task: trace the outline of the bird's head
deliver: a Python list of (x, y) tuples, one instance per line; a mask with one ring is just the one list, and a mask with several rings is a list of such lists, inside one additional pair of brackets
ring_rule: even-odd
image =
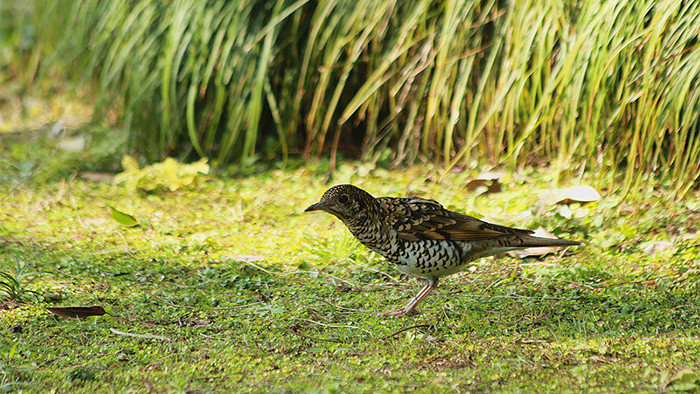
[(334, 215), (347, 224), (365, 217), (372, 212), (374, 212), (375, 200), (369, 193), (352, 185), (346, 184), (333, 186), (323, 194), (319, 202), (306, 208), (305, 212), (321, 210)]

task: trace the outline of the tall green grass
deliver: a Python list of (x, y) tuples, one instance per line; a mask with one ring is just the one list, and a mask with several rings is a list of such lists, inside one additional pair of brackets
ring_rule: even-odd
[(631, 189), (653, 177), (668, 180), (677, 194), (684, 195), (700, 178), (700, 1), (651, 0), (564, 1), (560, 0), (470, 1), (278, 0), (274, 1), (122, 0), (58, 0), (37, 3), (38, 33), (51, 57), (74, 77), (94, 79), (99, 84), (101, 104), (122, 106), (124, 123), (132, 132), (134, 146), (153, 160), (167, 155), (208, 156), (216, 164), (249, 163), (256, 157), (286, 158), (289, 153), (334, 157), (338, 151), (372, 160), (389, 150), (392, 164), (429, 160), (443, 162), (445, 169), (474, 162), (515, 166), (531, 163), (554, 163), (565, 172), (588, 170), (620, 174), (612, 188)]
[[(33, 56), (32, 46), (34, 41), (35, 32), (33, 26), (33, 19), (34, 7), (30, 4), (19, 1), (0, 0), (0, 84), (5, 84), (9, 81), (18, 78), (32, 78), (38, 64), (38, 56)], [(0, 104), (9, 99), (7, 90), (14, 90), (0, 87)]]

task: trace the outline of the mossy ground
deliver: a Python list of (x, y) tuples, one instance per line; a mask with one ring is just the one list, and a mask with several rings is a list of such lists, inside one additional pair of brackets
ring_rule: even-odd
[[(538, 203), (540, 194), (554, 187), (554, 173), (545, 169), (507, 174), (501, 193), (477, 195), (464, 187), (475, 172), (448, 173), (438, 184), (432, 168), (420, 167), (390, 171), (354, 163), (342, 164), (330, 183), (353, 183), (377, 195), (418, 195), (438, 200), (451, 209), (483, 216), (486, 220), (527, 228), (543, 226), (558, 236), (582, 241), (584, 245), (541, 259), (488, 258), (474, 262), (467, 272), (447, 278), (422, 305), (426, 313), (409, 318), (379, 318), (376, 313), (401, 306), (418, 291), (421, 284), (403, 277), (383, 259), (359, 245), (336, 219), (323, 213), (302, 214), (326, 189), (324, 165), (262, 170), (252, 176), (211, 180), (195, 190), (143, 196), (107, 182), (89, 182), (55, 167), (38, 182), (22, 178), (21, 155), (47, 153), (29, 143), (16, 141), (3, 147), (5, 176), (0, 184), (0, 271), (12, 273), (16, 264), (44, 273), (28, 288), (54, 300), (5, 301), (0, 312), (0, 385), (4, 390), (92, 392), (110, 390), (227, 392), (231, 391), (332, 392), (536, 391), (540, 392), (649, 391), (700, 387), (700, 248), (698, 195), (677, 203), (665, 200), (663, 191), (648, 190), (628, 197), (606, 196), (598, 203), (571, 206), (570, 214)], [(50, 306), (103, 306), (110, 314), (83, 320), (57, 318), (43, 308)], [(109, 205), (135, 216), (141, 225), (125, 228), (111, 218)], [(642, 252), (645, 242), (670, 239), (675, 246), (652, 254)], [(112, 331), (153, 336), (141, 339)], [(70, 166), (84, 166), (83, 161), (72, 158)], [(586, 176), (563, 185), (586, 183)]]

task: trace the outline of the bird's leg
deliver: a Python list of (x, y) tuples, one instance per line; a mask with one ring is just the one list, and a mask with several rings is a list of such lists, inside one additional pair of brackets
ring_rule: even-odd
[(421, 302), (427, 295), (437, 287), (438, 283), (438, 279), (429, 278), (426, 284), (416, 296), (404, 307), (400, 309), (392, 311), (382, 313), (379, 315), (384, 317), (391, 316), (395, 316), (395, 317), (407, 315), (407, 314), (420, 313), (416, 308), (417, 304)]

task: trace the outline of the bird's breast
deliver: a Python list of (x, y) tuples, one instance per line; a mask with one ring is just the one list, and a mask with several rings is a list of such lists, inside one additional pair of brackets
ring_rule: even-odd
[(396, 264), (398, 270), (413, 276), (428, 278), (437, 278), (452, 274), (461, 270), (465, 264), (470, 260), (467, 257), (470, 245), (448, 240), (430, 240), (404, 241), (399, 239), (395, 252), (388, 258)]
[(470, 255), (474, 252), (472, 243), (459, 241), (430, 239), (410, 241), (399, 238), (397, 232), (392, 228), (378, 226), (367, 226), (349, 227), (354, 236), (365, 246), (378, 253), (397, 266), (399, 270), (412, 276), (428, 278), (433, 277), (442, 277), (459, 271), (471, 260)]
[(348, 228), (356, 239), (365, 246), (384, 256), (392, 247), (396, 241), (396, 232), (387, 228), (381, 224), (373, 223), (362, 223), (364, 224), (352, 225), (348, 225)]

